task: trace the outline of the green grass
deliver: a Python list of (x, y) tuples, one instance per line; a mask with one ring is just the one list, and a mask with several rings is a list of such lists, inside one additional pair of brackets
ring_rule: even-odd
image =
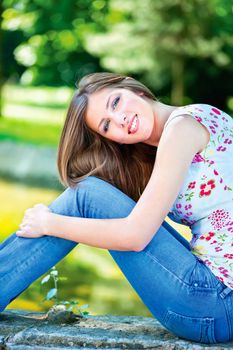
[(44, 145), (57, 146), (59, 141), (60, 134), (69, 102), (73, 92), (72, 89), (65, 87), (54, 88), (50, 87), (28, 87), (17, 85), (4, 84), (3, 93), (3, 117), (0, 118), (0, 140), (7, 140), (15, 142), (21, 142), (33, 144)]
[(17, 85), (5, 84), (3, 91), (3, 98), (6, 103), (23, 104), (23, 105), (38, 106), (52, 108), (61, 108), (65, 109), (73, 93), (73, 90), (67, 87), (48, 87), (46, 86), (36, 87)]
[(4, 117), (0, 119), (0, 141), (7, 140), (17, 142), (23, 142), (33, 144), (42, 145), (57, 146), (59, 141), (60, 134), (62, 126), (55, 124), (48, 124), (12, 119), (4, 118)]

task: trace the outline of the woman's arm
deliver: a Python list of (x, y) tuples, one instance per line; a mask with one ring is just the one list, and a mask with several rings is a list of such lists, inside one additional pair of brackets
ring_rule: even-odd
[(161, 225), (175, 200), (178, 194), (185, 177), (187, 171), (195, 154), (202, 149), (206, 141), (206, 132), (203, 126), (189, 116), (177, 117), (168, 124), (161, 137), (157, 153), (155, 165), (150, 179), (138, 202), (128, 217), (117, 219), (90, 219), (58, 215), (38, 208), (29, 209), (17, 234), (18, 236), (27, 237), (37, 237), (44, 234), (72, 240), (81, 243), (101, 248), (117, 250), (129, 250), (140, 251), (148, 244)]

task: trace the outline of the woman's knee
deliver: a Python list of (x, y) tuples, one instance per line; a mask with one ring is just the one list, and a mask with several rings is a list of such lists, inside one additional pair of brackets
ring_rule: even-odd
[(89, 176), (74, 187), (69, 187), (49, 205), (50, 209), (54, 212), (62, 215), (98, 218), (106, 218), (123, 217), (128, 215), (134, 207), (135, 203), (131, 198), (117, 188), (105, 181), (93, 176)]
[(83, 217), (103, 217), (107, 218), (122, 217), (127, 216), (131, 211), (135, 205), (135, 201), (133, 200), (120, 190), (109, 183), (103, 180), (93, 176), (89, 176), (89, 177), (79, 183), (75, 189), (76, 193), (77, 206), (79, 211)]

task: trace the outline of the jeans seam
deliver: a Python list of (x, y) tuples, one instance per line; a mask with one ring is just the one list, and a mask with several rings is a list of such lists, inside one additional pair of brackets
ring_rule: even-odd
[[(12, 271), (10, 274), (10, 276), (9, 275), (7, 276), (6, 275), (1, 277), (0, 280), (0, 281), (4, 281), (7, 278), (9, 282), (9, 279), (10, 279), (11, 281), (15, 274), (16, 273), (18, 273), (20, 268), (25, 265), (26, 262), (29, 262), (33, 260), (35, 254), (39, 251), (44, 251), (44, 249), (47, 245), (47, 243), (51, 243), (54, 244), (53, 240), (49, 237), (49, 238), (39, 249), (37, 248), (31, 252), (31, 258), (29, 259), (25, 259), (21, 262), (19, 267), (18, 268), (14, 270), (14, 274)], [(11, 277), (11, 280), (10, 278), (8, 277)]]
[(148, 252), (145, 252), (146, 255), (150, 257), (153, 261), (157, 263), (165, 270), (173, 276), (180, 282), (186, 286), (187, 287), (191, 287), (188, 284), (181, 279), (175, 274), (169, 270), (158, 261), (153, 255)]

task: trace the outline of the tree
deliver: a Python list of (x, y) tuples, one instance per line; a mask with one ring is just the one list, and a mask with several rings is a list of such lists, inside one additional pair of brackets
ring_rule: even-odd
[(103, 27), (103, 17), (107, 7), (108, 0), (62, 0), (58, 1), (54, 0), (4, 0), (7, 5), (5, 12), (5, 28), (12, 31), (12, 23), (14, 23), (14, 30), (19, 31), (23, 34), (23, 38), (21, 42), (14, 50), (14, 55), (19, 65), (25, 69), (21, 77), (21, 81), (28, 84), (41, 85), (74, 85), (74, 80), (94, 70), (100, 70), (99, 59), (89, 54), (83, 47), (83, 38), (87, 32), (94, 31), (101, 31)]
[[(191, 59), (211, 59), (218, 67), (230, 66), (232, 54), (232, 28), (227, 26), (217, 27), (222, 15), (220, 9), (225, 10), (225, 16), (230, 20), (231, 5), (225, 1), (224, 6), (220, 0), (165, 0), (161, 1), (147, 0), (124, 0), (110, 0), (108, 19), (109, 23), (107, 32), (98, 34), (92, 33), (86, 39), (86, 49), (92, 54), (100, 57), (102, 65), (108, 69), (128, 74), (141, 74), (145, 82), (154, 89), (161, 89), (166, 85), (171, 84), (171, 103), (176, 104), (182, 104), (184, 95), (185, 69)], [(189, 70), (193, 69), (189, 66)]]

